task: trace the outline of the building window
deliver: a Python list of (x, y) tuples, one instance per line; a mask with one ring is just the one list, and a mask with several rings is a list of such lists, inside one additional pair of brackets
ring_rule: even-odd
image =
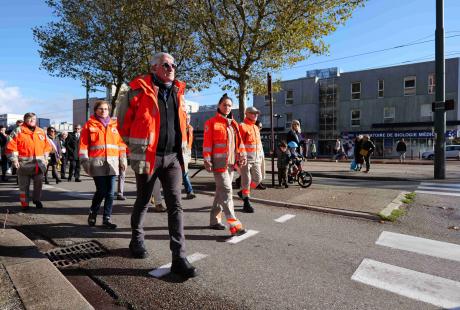
[(416, 95), (416, 77), (414, 76), (409, 76), (404, 78), (404, 96)]
[(384, 107), (384, 123), (390, 123), (394, 122), (395, 116), (395, 107)]
[(361, 91), (361, 82), (355, 82), (351, 83), (351, 99), (354, 100), (358, 100), (360, 99)]
[(384, 80), (378, 80), (378, 98), (383, 98), (384, 96)]
[(291, 128), (292, 120), (292, 113), (286, 113), (285, 116), (286, 117), (285, 126), (286, 129), (290, 129)]
[(435, 92), (435, 75), (434, 73), (430, 73), (428, 77), (428, 94), (434, 94)]
[(359, 127), (360, 125), (360, 110), (351, 110), (351, 126), (354, 127)]
[(422, 104), (421, 107), (421, 116), (422, 120), (427, 121), (427, 120), (431, 121), (432, 119), (433, 112), (432, 111), (432, 104)]
[(285, 104), (293, 104), (294, 102), (293, 90), (287, 90), (286, 93)]

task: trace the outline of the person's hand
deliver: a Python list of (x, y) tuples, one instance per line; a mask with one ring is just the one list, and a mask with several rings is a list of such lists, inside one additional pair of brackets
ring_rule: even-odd
[(17, 161), (13, 161), (12, 164), (15, 169), (18, 169), (19, 167), (19, 162)]
[(204, 163), (205, 170), (209, 172), (212, 172), (212, 163), (208, 161), (205, 160)]
[(119, 167), (120, 171), (124, 172), (126, 170), (126, 166), (124, 164), (120, 164)]
[(247, 164), (247, 159), (246, 157), (242, 157), (241, 159), (240, 157), (239, 163), (240, 167), (248, 165)]

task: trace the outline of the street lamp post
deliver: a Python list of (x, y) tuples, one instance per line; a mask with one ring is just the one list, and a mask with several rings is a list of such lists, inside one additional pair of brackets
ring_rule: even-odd
[(274, 116), (272, 117), (276, 118), (276, 130), (278, 130), (278, 122), (281, 117), (282, 119), (282, 115), (276, 113), (272, 115)]
[(89, 94), (90, 88), (89, 77), (87, 76), (85, 77), (86, 83), (86, 115), (86, 121), (88, 121), (90, 116), (89, 101)]

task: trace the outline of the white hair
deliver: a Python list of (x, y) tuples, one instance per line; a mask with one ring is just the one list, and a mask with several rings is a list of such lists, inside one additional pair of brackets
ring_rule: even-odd
[(165, 52), (160, 52), (155, 54), (154, 54), (151, 59), (150, 63), (152, 66), (156, 64), (159, 64), (162, 58), (164, 57), (172, 59), (172, 60), (174, 64), (175, 60), (173, 56)]

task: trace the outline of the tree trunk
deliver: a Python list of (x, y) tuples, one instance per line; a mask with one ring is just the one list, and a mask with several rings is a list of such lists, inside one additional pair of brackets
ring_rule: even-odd
[(116, 101), (118, 98), (119, 93), (122, 85), (122, 80), (119, 80), (116, 85), (116, 88), (115, 93), (111, 100), (111, 108), (112, 106), (111, 112), (111, 116), (115, 115), (116, 108)]
[(238, 82), (239, 86), (239, 112), (240, 122), (244, 120), (245, 114), (246, 105), (247, 85), (247, 80), (243, 79), (242, 79)]

